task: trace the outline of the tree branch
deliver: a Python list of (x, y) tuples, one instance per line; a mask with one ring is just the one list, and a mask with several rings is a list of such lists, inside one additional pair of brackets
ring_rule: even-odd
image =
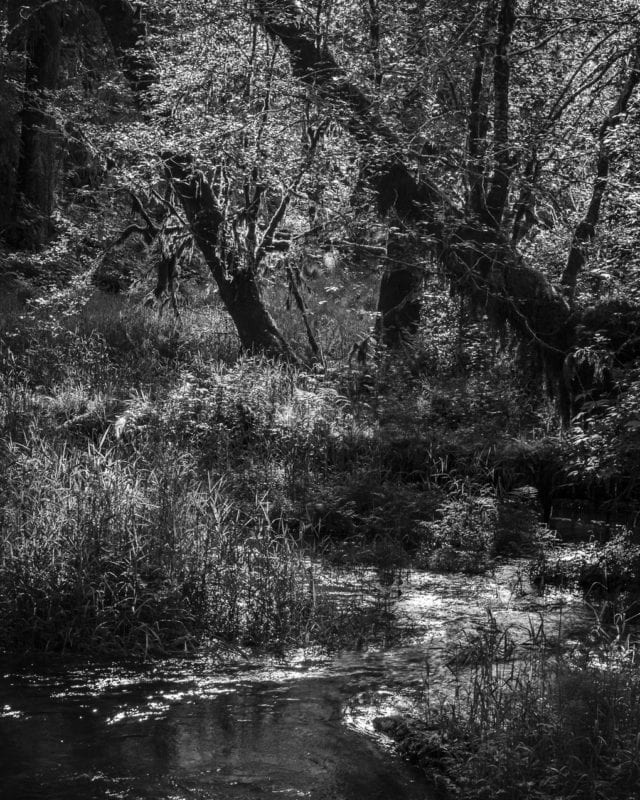
[(561, 282), (566, 295), (572, 304), (575, 299), (578, 277), (586, 262), (587, 254), (587, 246), (594, 237), (607, 187), (612, 160), (612, 155), (606, 139), (608, 133), (620, 123), (626, 115), (630, 100), (635, 89), (640, 82), (640, 41), (636, 47), (631, 67), (624, 84), (611, 110), (600, 126), (598, 137), (599, 147), (596, 169), (596, 176), (593, 187), (591, 199), (585, 215), (578, 225), (574, 233), (567, 261)]
[(213, 190), (202, 174), (193, 170), (193, 160), (190, 156), (166, 153), (162, 156), (168, 178), (173, 184), (184, 209), (197, 245), (203, 253), (215, 281), (220, 286), (228, 282), (224, 265), (219, 257), (217, 249), (223, 217)]
[(293, 268), (287, 264), (286, 271), (289, 282), (289, 289), (294, 298), (302, 317), (309, 345), (314, 356), (318, 361), (322, 362), (322, 352), (314, 334), (309, 321), (307, 308), (299, 289), (298, 283), (300, 282), (300, 273), (297, 267)]
[(293, 181), (282, 197), (281, 201), (272, 218), (268, 224), (254, 255), (254, 264), (258, 265), (266, 253), (273, 245), (274, 237), (283, 219), (291, 199), (314, 158), (318, 143), (329, 121), (325, 119), (312, 134), (305, 159)]
[(452, 212), (456, 207), (438, 186), (426, 175), (417, 183), (403, 162), (404, 148), (398, 138), (385, 123), (365, 93), (351, 82), (343, 68), (339, 66), (326, 45), (320, 44), (315, 32), (298, 14), (296, 3), (291, 0), (257, 0), (259, 19), (265, 31), (287, 48), (294, 76), (313, 89), (319, 100), (328, 103), (342, 124), (370, 154), (367, 176), (377, 190), (379, 211), (384, 214), (393, 206), (402, 217), (424, 217), (422, 210), (427, 206)]

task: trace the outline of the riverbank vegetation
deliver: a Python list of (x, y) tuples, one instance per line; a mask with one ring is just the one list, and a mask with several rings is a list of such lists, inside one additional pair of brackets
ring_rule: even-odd
[[(499, 558), (530, 557), (531, 591), (581, 590), (598, 611), (592, 637), (567, 650), (536, 628), (525, 645), (491, 624), (474, 644), (474, 659), (456, 674), (456, 692), (395, 737), (452, 793), (469, 797), (630, 798), (638, 779), (635, 631), (640, 575), (637, 535), (640, 488), (640, 262), (638, 255), (640, 68), (637, 3), (557, 0), (551, 9), (515, 0), (411, 3), (169, 2), (11, 2), (0, 7), (0, 394), (0, 648), (4, 654), (147, 658), (213, 649), (218, 653), (382, 645), (394, 635), (392, 609), (401, 571), (414, 568), (483, 575)], [(347, 600), (326, 576), (343, 568), (362, 578)], [(571, 537), (593, 540), (578, 556), (566, 556)]]
[[(332, 607), (314, 581), (309, 559), (322, 555), (335, 566), (364, 564), (393, 570), (416, 564), (444, 569), (483, 570), (499, 552), (520, 552), (536, 526), (536, 510), (499, 501), (491, 485), (491, 452), (469, 418), (469, 431), (453, 449), (449, 424), (427, 425), (433, 406), (403, 378), (401, 399), (390, 389), (362, 389), (363, 380), (389, 380), (382, 369), (377, 374), (346, 366), (326, 374), (235, 354), (223, 322), (207, 304), (187, 310), (180, 328), (126, 298), (104, 296), (82, 281), (30, 303), (6, 305), (2, 333), (3, 549), (0, 613), (5, 648), (12, 650), (144, 653), (191, 651), (208, 637), (228, 643), (285, 645), (339, 642), (361, 628), (367, 612)], [(379, 621), (371, 613), (372, 638)]]
[(451, 655), (451, 678), (445, 686), (425, 686), (424, 717), (410, 721), (397, 717), (378, 718), (375, 726), (397, 741), (400, 751), (422, 767), (442, 796), (461, 798), (523, 798), (533, 800), (548, 798), (607, 798), (630, 800), (636, 796), (640, 764), (638, 744), (640, 674), (629, 621), (619, 614), (613, 626), (602, 627), (596, 618), (590, 642), (575, 643), (571, 649), (564, 646), (561, 631), (549, 631), (541, 619), (527, 631), (504, 628), (489, 615), (487, 623), (465, 642), (458, 643)]

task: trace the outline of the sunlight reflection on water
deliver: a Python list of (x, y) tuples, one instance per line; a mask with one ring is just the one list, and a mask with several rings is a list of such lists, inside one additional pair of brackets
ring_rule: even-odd
[[(223, 668), (212, 658), (161, 661), (147, 667), (101, 666), (8, 672), (0, 681), (0, 779), (3, 800), (53, 798), (68, 800), (115, 797), (127, 800), (199, 798), (241, 800), (277, 795), (337, 800), (411, 800), (428, 796), (423, 779), (385, 749), (387, 740), (373, 731), (373, 719), (380, 715), (407, 713), (421, 707), (427, 682), (445, 684), (451, 677), (451, 656), (480, 626), (489, 624), (488, 608), (497, 623), (509, 625), (513, 636), (525, 640), (543, 619), (547, 632), (587, 626), (590, 617), (581, 599), (569, 595), (540, 598), (524, 590), (519, 561), (500, 566), (491, 576), (441, 575), (425, 572), (404, 576), (400, 595), (388, 600), (397, 611), (405, 635), (396, 647), (341, 652), (329, 657), (301, 649), (286, 659), (239, 659)], [(338, 592), (358, 582), (345, 579), (333, 578)], [(373, 570), (367, 577), (373, 590), (378, 576)]]

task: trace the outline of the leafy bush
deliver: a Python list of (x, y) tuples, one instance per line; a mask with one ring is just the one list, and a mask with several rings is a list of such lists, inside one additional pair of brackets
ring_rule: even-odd
[(497, 504), (494, 498), (488, 495), (464, 495), (456, 497), (450, 497), (439, 507), (436, 521), (423, 523), (422, 528), (424, 536), (420, 546), (419, 561), (429, 568), (439, 571), (451, 571), (480, 572), (486, 569), (495, 552), (495, 542), (498, 520)]

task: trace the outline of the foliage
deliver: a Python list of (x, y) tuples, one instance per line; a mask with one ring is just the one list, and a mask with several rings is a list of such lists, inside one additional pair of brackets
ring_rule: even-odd
[(530, 572), (532, 579), (542, 592), (546, 586), (559, 586), (565, 588), (579, 588), (588, 600), (600, 607), (599, 617), (610, 621), (622, 612), (628, 620), (635, 616), (640, 598), (640, 546), (635, 542), (633, 532), (620, 525), (610, 526), (610, 538), (602, 544), (592, 541), (577, 549), (567, 549), (548, 543), (541, 549), (537, 558), (531, 565)]
[(612, 632), (600, 626), (583, 652), (569, 650), (540, 624), (525, 631), (501, 627), (492, 617), (453, 652), (450, 662), (453, 675), (449, 686), (426, 686), (424, 717), (417, 720), (380, 719), (377, 726), (397, 740), (401, 751), (418, 763), (446, 797), (543, 800), (549, 797), (602, 800), (633, 800), (640, 768), (637, 734), (640, 717), (636, 645), (629, 640), (625, 621), (621, 616)]
[(435, 521), (423, 524), (424, 538), (420, 545), (427, 556), (423, 556), (426, 567), (439, 571), (472, 572), (483, 572), (487, 567), (490, 560), (495, 554), (495, 543), (498, 521), (498, 511), (495, 499), (489, 495), (460, 494), (460, 496), (450, 495), (439, 509)]
[[(625, 0), (514, 4), (487, 2), (254, 3), (151, 0), (144, 8), (150, 27), (131, 52), (120, 51), (89, 4), (67, 4), (58, 90), (47, 93), (46, 108), (62, 147), (51, 240), (38, 252), (15, 250), (12, 241), (24, 124), (26, 59), (16, 51), (0, 8), (0, 175), (7, 190), (0, 200), (0, 633), (4, 650), (146, 657), (213, 649), (363, 646), (389, 642), (398, 570), (408, 567), (483, 573), (499, 557), (526, 554), (549, 532), (539, 524), (567, 499), (614, 513), (619, 503), (637, 504), (640, 390), (638, 332), (638, 103), (634, 94), (622, 113), (614, 113), (636, 62), (637, 7)], [(437, 698), (431, 685), (423, 721), (396, 729), (404, 750), (456, 797), (632, 799), (640, 777), (638, 677), (629, 627), (640, 595), (640, 554), (629, 531), (570, 559), (546, 546), (530, 571), (535, 584), (579, 585), (597, 611), (597, 623), (582, 647), (568, 653), (541, 625), (524, 632), (501, 628), (492, 617), (451, 652), (452, 691)], [(380, 276), (407, 275), (417, 278), (398, 300), (422, 305), (421, 319), (387, 348), (378, 285)], [(260, 308), (306, 363), (293, 366), (240, 350), (241, 330)], [(360, 586), (352, 603), (325, 591), (326, 565), (375, 564), (382, 590)], [(498, 9), (514, 6), (520, 13), (512, 34), (506, 103), (501, 103)], [(159, 72), (142, 92), (131, 83), (126, 64), (151, 51)], [(188, 168), (194, 204), (210, 194), (211, 204), (189, 217), (189, 196), (167, 169), (172, 157)], [(203, 210), (220, 216), (207, 258), (195, 246)], [(251, 275), (254, 305), (237, 311), (227, 281)], [(502, 175), (508, 184), (501, 220), (487, 219), (486, 199)], [(567, 397), (565, 431), (541, 378), (546, 370)], [(570, 244), (583, 261), (574, 293), (563, 279)], [(304, 58), (317, 46), (323, 70), (305, 70)], [(219, 275), (216, 289), (204, 287), (208, 273)], [(603, 206), (586, 219), (601, 188)]]
[(596, 414), (589, 418), (589, 413), (594, 408), (588, 408), (576, 418), (572, 429), (569, 477), (579, 479), (590, 486), (592, 494), (598, 496), (619, 497), (624, 500), (634, 498), (638, 490), (638, 462), (640, 421), (638, 417), (638, 402), (640, 398), (640, 383), (633, 371), (627, 378), (626, 390), (613, 401), (603, 401), (595, 408)]

